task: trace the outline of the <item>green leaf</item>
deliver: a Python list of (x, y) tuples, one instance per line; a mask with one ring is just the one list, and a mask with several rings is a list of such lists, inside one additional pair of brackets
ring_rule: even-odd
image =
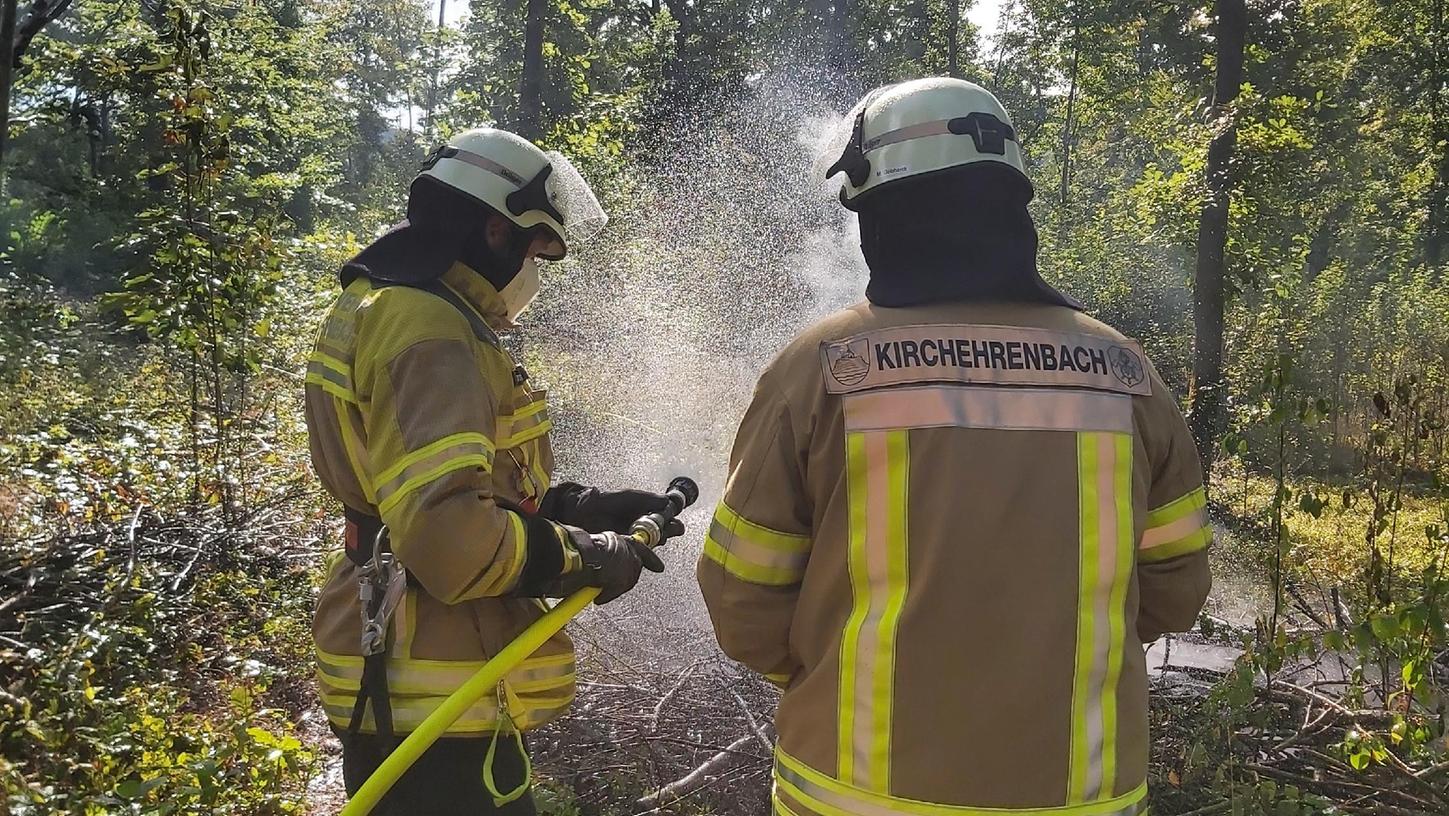
[(1374, 635), (1381, 641), (1387, 641), (1399, 634), (1400, 628), (1398, 620), (1393, 615), (1377, 615), (1372, 618), (1370, 624)]
[(175, 60), (174, 55), (167, 53), (161, 55), (157, 62), (140, 66), (137, 70), (142, 73), (150, 73), (164, 70), (173, 65)]
[(164, 782), (164, 777), (157, 776), (145, 781), (135, 780), (126, 780), (117, 785), (115, 789), (115, 794), (122, 799), (131, 800), (141, 799), (149, 792)]

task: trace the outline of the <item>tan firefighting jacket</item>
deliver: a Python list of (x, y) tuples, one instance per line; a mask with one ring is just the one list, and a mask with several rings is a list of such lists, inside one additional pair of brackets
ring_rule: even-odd
[[(503, 597), (516, 586), (529, 558), (528, 534), (539, 526), (504, 506), (525, 506), (548, 490), (553, 465), (545, 393), (535, 390), (504, 347), (478, 338), (460, 309), (435, 294), (404, 286), (375, 288), (363, 277), (349, 284), (322, 324), (306, 375), (306, 412), (313, 464), (325, 487), (349, 508), (380, 517), (390, 529), (391, 547), (412, 578), (405, 598), (392, 618), (388, 641), (387, 677), (395, 729), (410, 732), (489, 658), (540, 616), (545, 608), (538, 599)], [(347, 727), (362, 675), (361, 625), (356, 566), (339, 552), (331, 557), (314, 620), (320, 690), (327, 715), (338, 727)], [(501, 727), (500, 711), (525, 731), (562, 715), (576, 693), (572, 642), (561, 632), (505, 679), (495, 695), (479, 701), (449, 731), (460, 734), (491, 732)], [(486, 279), (457, 263), (441, 279), (492, 327), (504, 324), (502, 299)], [(567, 537), (555, 525), (545, 525), (561, 549)], [(361, 730), (377, 730), (370, 705)]]
[(819, 322), (784, 350), (762, 376), (735, 443), (726, 490), (708, 535), (697, 576), (725, 652), (781, 685), (774, 792), (774, 813), (789, 816), (1130, 816), (1144, 811), (1148, 748), (1146, 642), (1192, 625), (1210, 586), (1205, 548), (1211, 539), (1198, 456), (1174, 399), (1136, 343), (1089, 317), (1056, 305), (954, 304), (900, 309), (858, 306)]

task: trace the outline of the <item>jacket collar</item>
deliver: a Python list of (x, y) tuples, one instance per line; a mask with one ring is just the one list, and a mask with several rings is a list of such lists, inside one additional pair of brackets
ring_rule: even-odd
[(452, 289), (480, 314), (489, 326), (497, 331), (505, 331), (515, 329), (517, 325), (507, 319), (505, 303), (500, 293), (484, 276), (458, 260), (441, 276), (441, 280)]

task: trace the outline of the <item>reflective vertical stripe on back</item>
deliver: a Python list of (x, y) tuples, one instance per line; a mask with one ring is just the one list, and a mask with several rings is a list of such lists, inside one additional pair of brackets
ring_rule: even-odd
[(842, 639), (838, 736), (838, 772), (842, 780), (884, 793), (889, 787), (896, 632), (907, 589), (909, 431), (897, 430), (846, 434), (847, 486), (849, 505), (849, 569), (855, 602)]
[(1116, 700), (1125, 640), (1125, 595), (1132, 559), (1132, 523), (1131, 492), (1132, 436), (1118, 433), (1081, 433), (1077, 435), (1080, 543), (1077, 643), (1072, 702), (1072, 722), (1067, 801), (1070, 805), (1093, 802), (1110, 795), (1115, 784), (1117, 723)]

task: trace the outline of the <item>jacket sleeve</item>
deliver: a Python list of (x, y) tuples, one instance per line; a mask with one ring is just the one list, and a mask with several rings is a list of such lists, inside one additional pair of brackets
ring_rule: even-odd
[(762, 379), (743, 421), (732, 452), (727, 485), (708, 532), (696, 573), (722, 651), (778, 685), (785, 686), (799, 665), (789, 651), (790, 626), (811, 550), (811, 516), (804, 490), (802, 460), (787, 409), (777, 393)]
[(1143, 427), (1150, 468), (1147, 517), (1138, 552), (1137, 569), (1139, 588), (1138, 633), (1142, 643), (1149, 643), (1165, 633), (1186, 631), (1193, 626), (1211, 588), (1208, 549), (1213, 537), (1207, 512), (1202, 468), (1197, 449), (1172, 393), (1154, 371), (1152, 375), (1153, 395), (1148, 398)]
[(376, 328), (359, 353), (359, 380), (368, 386), (363, 470), (369, 479), (378, 513), (389, 528), (393, 551), (429, 594), (448, 604), (507, 594), (539, 594), (543, 585), (576, 564), (566, 531), (556, 524), (501, 507), (494, 499), (491, 480), (501, 396), (490, 386), (467, 325), (448, 303), (423, 292), (397, 291), (397, 299), (410, 308), (389, 310), (391, 319), (371, 321)]

